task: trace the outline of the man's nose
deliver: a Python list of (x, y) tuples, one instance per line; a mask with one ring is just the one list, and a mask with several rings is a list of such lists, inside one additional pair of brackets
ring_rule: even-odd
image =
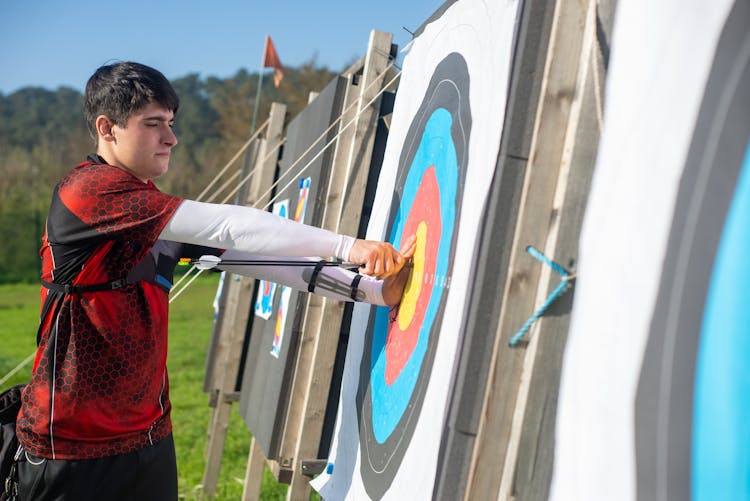
[(172, 128), (168, 126), (167, 131), (167, 132), (164, 138), (163, 137), (163, 142), (171, 147), (175, 146), (178, 142), (178, 140)]

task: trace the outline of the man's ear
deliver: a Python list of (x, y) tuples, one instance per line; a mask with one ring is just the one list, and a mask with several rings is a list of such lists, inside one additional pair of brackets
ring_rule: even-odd
[(96, 120), (96, 126), (98, 137), (103, 140), (110, 142), (115, 141), (115, 138), (113, 134), (113, 124), (111, 120), (105, 115), (99, 115)]

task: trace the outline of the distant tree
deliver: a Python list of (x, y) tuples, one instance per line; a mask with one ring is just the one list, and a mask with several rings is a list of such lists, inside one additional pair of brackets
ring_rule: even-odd
[(317, 65), (317, 56), (313, 55), (310, 59), (298, 68), (294, 69), (286, 74), (277, 90), (269, 82), (269, 88), (263, 88), (269, 99), (286, 103), (289, 115), (292, 118), (301, 112), (308, 104), (310, 92), (320, 92), (336, 74), (326, 68)]

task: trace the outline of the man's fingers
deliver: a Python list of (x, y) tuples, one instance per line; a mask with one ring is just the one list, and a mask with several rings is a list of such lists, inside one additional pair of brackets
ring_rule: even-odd
[(387, 278), (400, 272), (406, 262), (414, 255), (416, 248), (416, 236), (413, 235), (402, 242), (402, 252), (398, 252), (390, 243), (373, 241), (357, 240), (350, 256), (350, 260), (355, 260), (363, 264), (359, 272), (378, 278)]
[(417, 239), (416, 235), (412, 235), (404, 241), (402, 243), (401, 249), (400, 253), (403, 258), (408, 259), (412, 258), (416, 250)]

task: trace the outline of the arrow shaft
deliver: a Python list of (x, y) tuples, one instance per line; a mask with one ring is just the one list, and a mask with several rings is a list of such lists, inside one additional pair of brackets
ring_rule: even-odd
[[(246, 265), (263, 266), (291, 266), (314, 267), (319, 266), (328, 267), (332, 266), (339, 267), (359, 267), (364, 266), (358, 263), (346, 262), (322, 261), (324, 262), (308, 261), (264, 260), (221, 260), (214, 263), (209, 263), (218, 266)], [(192, 264), (200, 264), (200, 260), (193, 260)]]

